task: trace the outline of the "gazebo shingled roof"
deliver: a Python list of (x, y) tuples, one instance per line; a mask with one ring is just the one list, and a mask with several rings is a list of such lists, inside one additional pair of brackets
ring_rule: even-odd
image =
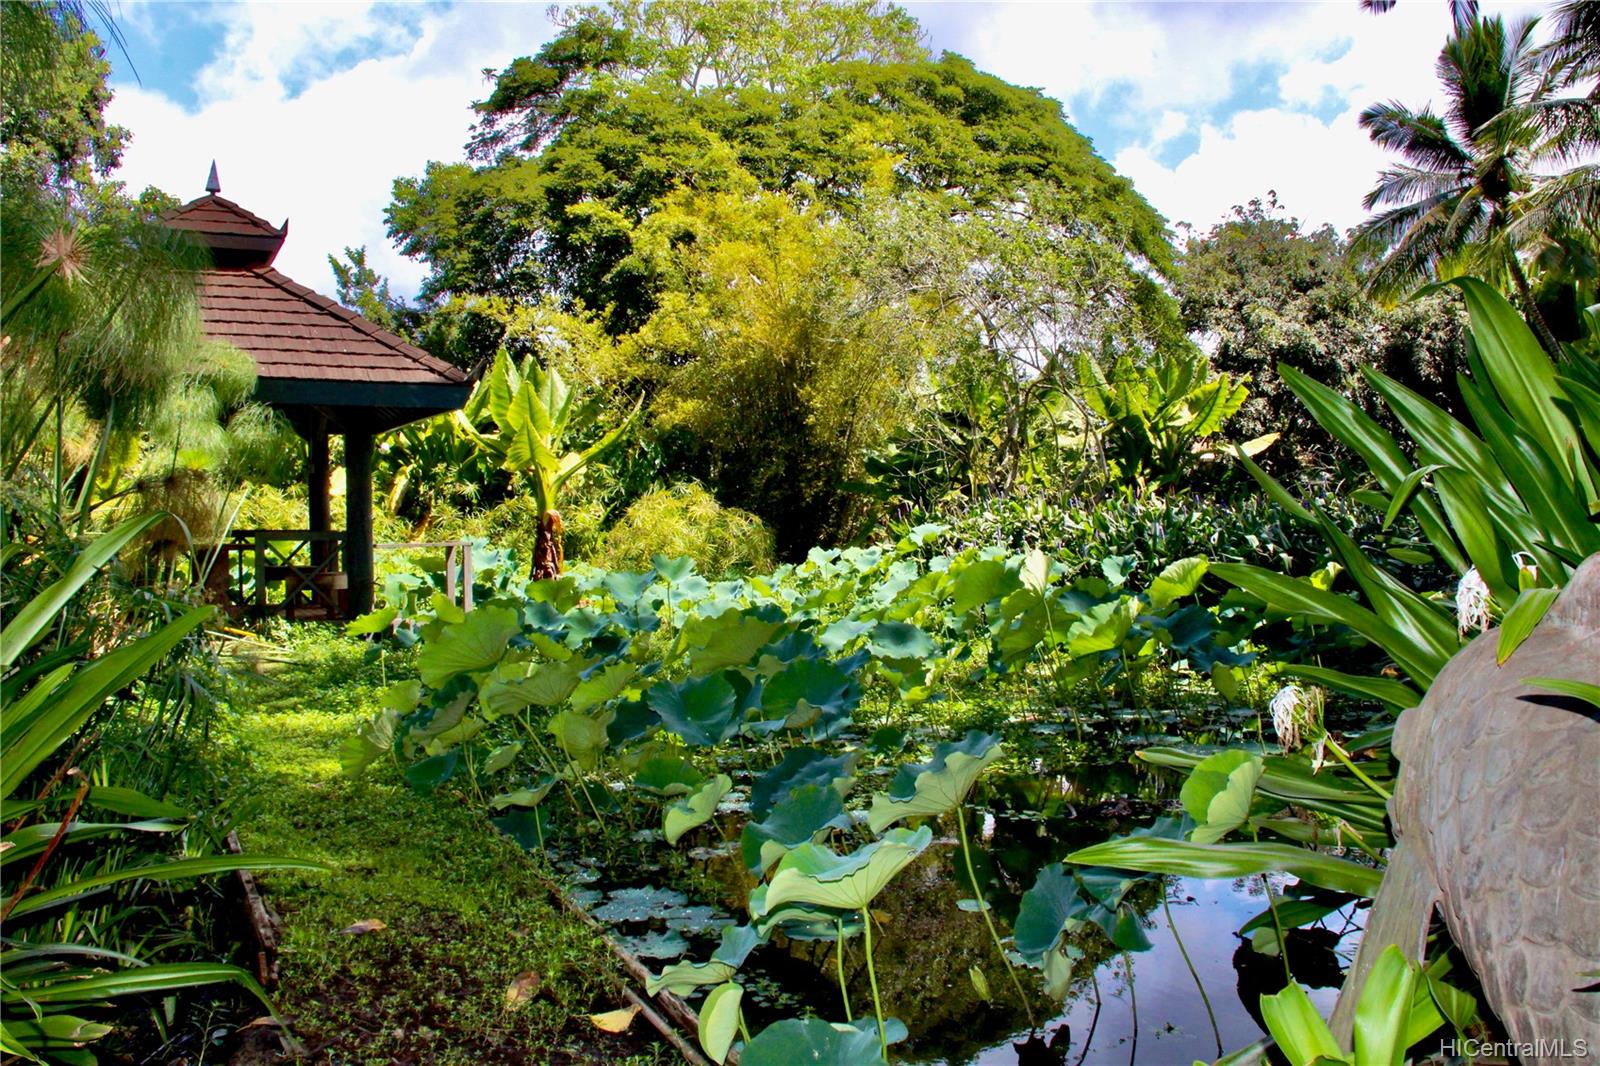
[(347, 493), (346, 555), (351, 613), (369, 611), (372, 599), (371, 468), (374, 434), (462, 406), (471, 390), (471, 376), (274, 269), (272, 264), (287, 234), (288, 222), (278, 227), (222, 196), (214, 162), (204, 195), (164, 215), (166, 226), (188, 232), (210, 252), (213, 268), (201, 273), (199, 298), (201, 318), (206, 334), (250, 353), (257, 367), (256, 398), (282, 411), (310, 446), (309, 508), (312, 532), (329, 531), (328, 433), (345, 436)]

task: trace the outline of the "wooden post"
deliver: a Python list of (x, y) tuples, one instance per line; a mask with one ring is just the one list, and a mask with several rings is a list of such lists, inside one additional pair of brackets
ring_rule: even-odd
[(473, 607), (473, 586), (474, 578), (473, 555), (473, 544), (469, 541), (462, 544), (462, 606), (465, 611), (471, 611)]
[(453, 543), (446, 545), (444, 578), (446, 599), (454, 606), (456, 600), (457, 578), (456, 568), (457, 546)]
[(345, 433), (346, 471), (346, 541), (345, 564), (348, 572), (349, 608), (352, 617), (372, 611), (374, 596), (373, 527), (372, 503), (373, 497), (372, 468), (375, 436), (370, 432), (351, 430)]
[[(312, 532), (328, 532), (331, 528), (329, 439), (326, 417), (319, 412), (312, 415), (308, 439), (309, 447), (308, 476), (308, 507), (309, 527)], [(331, 550), (331, 543), (313, 540), (311, 544), (312, 566), (318, 566), (326, 560)]]

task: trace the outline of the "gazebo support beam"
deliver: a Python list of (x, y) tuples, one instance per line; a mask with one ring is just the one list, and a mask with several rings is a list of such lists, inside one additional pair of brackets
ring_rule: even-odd
[[(330, 451), (326, 417), (319, 412), (312, 416), (308, 436), (309, 451), (308, 472), (308, 516), (311, 531), (321, 533), (331, 530), (330, 479)], [(327, 545), (315, 541), (312, 546), (313, 558), (319, 565), (326, 556)]]
[(346, 553), (345, 564), (348, 575), (349, 610), (353, 617), (372, 611), (374, 598), (373, 521), (372, 509), (373, 489), (372, 467), (374, 450), (374, 435), (369, 431), (350, 430), (345, 433), (346, 508)]

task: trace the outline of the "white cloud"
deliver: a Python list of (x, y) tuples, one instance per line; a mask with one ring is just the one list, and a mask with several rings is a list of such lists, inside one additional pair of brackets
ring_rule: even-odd
[(1315, 226), (1325, 222), (1345, 230), (1366, 216), (1359, 202), (1385, 158), (1357, 126), (1355, 109), (1325, 123), (1309, 114), (1274, 108), (1237, 113), (1225, 125), (1203, 124), (1196, 150), (1171, 166), (1163, 164), (1143, 145), (1123, 150), (1112, 161), (1118, 170), (1132, 179), (1139, 190), (1174, 223), (1187, 222), (1202, 230), (1223, 218), (1232, 207), (1274, 189), (1289, 212)]
[[(447, 10), (382, 8), (369, 4), (273, 4), (219, 7), (217, 14), (226, 26), (218, 56), (196, 77), (202, 106), (192, 113), (158, 92), (132, 86), (119, 89), (109, 109), (110, 120), (128, 127), (135, 136), (117, 175), (135, 194), (151, 183), (183, 199), (201, 195), (209, 164), (216, 159), (225, 196), (277, 224), (288, 216), (291, 232), (275, 265), (292, 277), (332, 296), (334, 282), (325, 257), (348, 246), (367, 245), (371, 263), (403, 292), (414, 293), (426, 269), (392, 249), (382, 221), (395, 177), (420, 175), (429, 160), (459, 160), (472, 120), (470, 103), (486, 94), (482, 69), (503, 67), (512, 57), (533, 52), (553, 33), (541, 6), (476, 4)], [(354, 50), (375, 58), (349, 61)]]

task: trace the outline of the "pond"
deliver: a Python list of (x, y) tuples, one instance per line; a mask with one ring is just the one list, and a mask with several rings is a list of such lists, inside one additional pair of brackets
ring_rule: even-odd
[[(1243, 1048), (1263, 1036), (1256, 1001), (1285, 986), (1284, 960), (1258, 951), (1236, 931), (1267, 908), (1262, 879), (1208, 880), (1147, 876), (1126, 897), (1151, 946), (1125, 955), (1092, 925), (1072, 937), (1081, 953), (1065, 1000), (1047, 997), (1038, 971), (1017, 967), (1029, 1003), (1022, 1004), (979, 914), (958, 904), (971, 895), (953, 816), (934, 820), (935, 842), (873, 901), (875, 970), (885, 1013), (904, 1021), (910, 1035), (894, 1048), (896, 1061), (922, 1064), (1187, 1063)], [(1089, 751), (1058, 767), (1071, 730), (1042, 724), (1007, 742), (1013, 757), (979, 781), (966, 810), (975, 866), (1003, 937), (1010, 931), (1021, 897), (1043, 867), (1082, 847), (1151, 823), (1175, 804), (1180, 777), (1128, 758), (1131, 748), (1183, 738), (1236, 739), (1239, 722), (1185, 721), (1174, 713), (1161, 722), (1112, 715), (1092, 723)], [(639, 832), (639, 864), (625, 876), (609, 858), (604, 882), (593, 865), (567, 864), (577, 896), (650, 966), (711, 956), (719, 926), (746, 919), (745, 902), (757, 882), (738, 856), (749, 777), (740, 766), (726, 767), (740, 785), (725, 799), (716, 819), (671, 850), (649, 829)], [(792, 941), (779, 936), (753, 953), (738, 973), (751, 1032), (779, 1018), (813, 1013), (833, 1021), (845, 1017), (834, 939)], [(1363, 915), (1346, 909), (1289, 936), (1289, 965), (1320, 1010), (1331, 1011), (1344, 964), (1354, 955)], [(871, 996), (860, 938), (847, 938), (841, 967), (853, 1017), (870, 1014)], [(893, 762), (865, 771), (862, 791), (882, 787)], [(1274, 893), (1291, 879), (1273, 877)]]

